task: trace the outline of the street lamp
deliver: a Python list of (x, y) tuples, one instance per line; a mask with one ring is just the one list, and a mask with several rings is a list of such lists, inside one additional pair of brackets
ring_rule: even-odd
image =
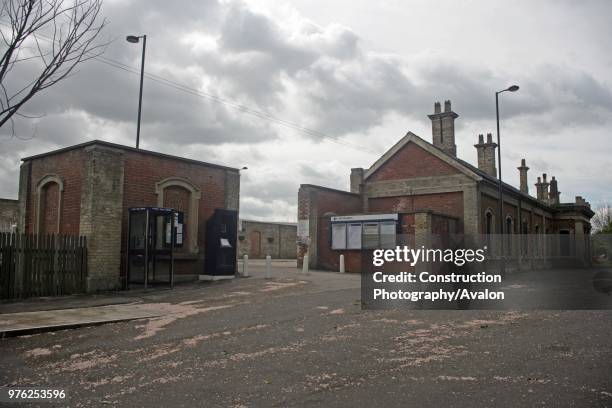
[(496, 112), (497, 136), (498, 159), (499, 191), (498, 201), (499, 199), (499, 218), (501, 246), (501, 272), (503, 276), (505, 273), (505, 249), (503, 233), (504, 228), (503, 205), (503, 194), (502, 173), (501, 154), (500, 131), (499, 106), (499, 94), (507, 91), (511, 92), (515, 92), (519, 90), (519, 85), (513, 85), (503, 90), (495, 92)]
[(136, 146), (137, 150), (139, 147), (140, 131), (141, 119), (142, 101), (143, 85), (144, 67), (145, 61), (146, 39), (146, 35), (138, 36), (130, 35), (126, 37), (127, 41), (131, 43), (139, 43), (141, 37), (143, 39), (142, 56), (141, 64), (140, 87), (139, 96), (138, 115), (137, 128)]

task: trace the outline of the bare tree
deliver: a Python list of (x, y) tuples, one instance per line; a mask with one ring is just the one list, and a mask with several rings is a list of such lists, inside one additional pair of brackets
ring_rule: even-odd
[[(27, 117), (18, 111), (39, 92), (56, 84), (69, 76), (77, 65), (102, 53), (106, 44), (99, 44), (96, 39), (106, 24), (106, 19), (97, 22), (103, 0), (2, 0), (0, 11), (0, 32), (3, 42), (2, 56), (0, 62), (0, 128), (9, 122), (15, 136), (14, 115)], [(24, 80), (24, 71), (33, 73)], [(17, 80), (15, 73), (20, 73)]]
[(594, 210), (595, 214), (591, 220), (592, 227), (594, 232), (599, 233), (612, 233), (612, 206), (608, 203), (603, 204), (599, 205), (595, 211)]

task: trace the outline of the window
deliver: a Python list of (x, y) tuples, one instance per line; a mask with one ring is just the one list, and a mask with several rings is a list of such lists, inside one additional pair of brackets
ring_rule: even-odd
[(488, 236), (489, 235), (493, 233), (493, 215), (491, 210), (487, 210), (485, 214), (485, 232)]
[(332, 224), (332, 249), (346, 249), (346, 224), (342, 223)]
[(506, 221), (506, 232), (507, 236), (506, 238), (507, 242), (506, 247), (506, 255), (511, 256), (513, 252), (513, 245), (512, 238), (509, 234), (513, 234), (513, 220), (511, 216), (507, 216)]

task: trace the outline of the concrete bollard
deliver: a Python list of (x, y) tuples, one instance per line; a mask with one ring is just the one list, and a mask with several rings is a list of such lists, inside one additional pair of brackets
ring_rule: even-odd
[(339, 266), (339, 272), (341, 273), (345, 273), (345, 262), (344, 255), (342, 254), (340, 255)]
[(243, 277), (249, 277), (248, 262), (248, 256), (246, 253), (243, 257)]
[(308, 274), (309, 270), (309, 257), (306, 253), (306, 255), (304, 255), (303, 260), (302, 273), (307, 274)]
[(268, 255), (266, 257), (266, 273), (265, 277), (266, 279), (270, 279), (271, 277), (271, 257), (272, 256)]

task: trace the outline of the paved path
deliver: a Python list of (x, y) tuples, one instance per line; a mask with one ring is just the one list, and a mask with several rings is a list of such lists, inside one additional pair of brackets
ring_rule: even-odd
[(139, 304), (129, 304), (125, 305), (114, 305), (66, 309), (4, 314), (0, 315), (0, 337), (6, 337), (72, 328), (138, 319), (158, 317), (166, 313), (164, 307), (155, 307)]

